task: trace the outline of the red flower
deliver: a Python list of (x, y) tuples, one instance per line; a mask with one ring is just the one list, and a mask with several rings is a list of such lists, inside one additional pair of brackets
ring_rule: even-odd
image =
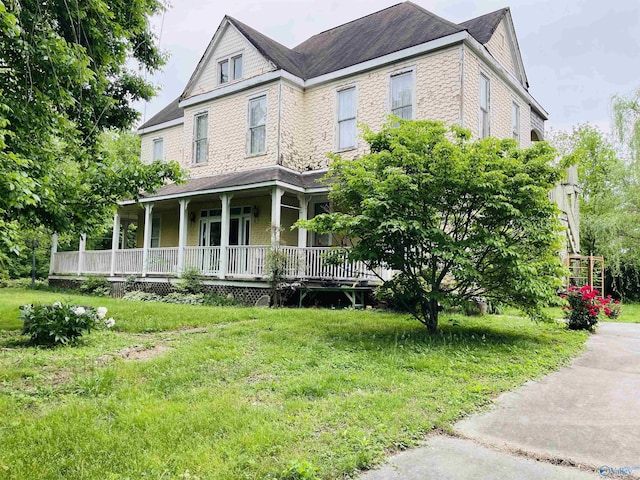
[(611, 310), (607, 307), (606, 308), (605, 306), (604, 311), (607, 316), (611, 314)]

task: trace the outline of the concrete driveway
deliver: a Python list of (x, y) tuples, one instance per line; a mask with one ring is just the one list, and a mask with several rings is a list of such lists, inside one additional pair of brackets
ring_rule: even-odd
[(430, 437), (423, 447), (394, 456), (380, 469), (365, 473), (362, 478), (368, 480), (395, 479), (399, 480), (458, 479), (525, 479), (640, 478), (640, 324), (601, 323), (596, 334), (588, 338), (586, 351), (566, 368), (498, 397), (493, 408), (484, 413), (467, 418), (453, 427), (461, 438)]

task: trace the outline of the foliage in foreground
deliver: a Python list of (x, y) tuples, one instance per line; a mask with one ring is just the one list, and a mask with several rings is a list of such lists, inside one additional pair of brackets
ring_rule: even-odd
[(75, 306), (56, 302), (51, 305), (37, 304), (33, 305), (29, 304), (20, 307), (21, 313), (20, 317), (24, 322), (22, 333), (28, 335), (32, 343), (40, 345), (48, 345), (67, 344), (82, 336), (84, 332), (89, 333), (94, 329), (102, 327), (111, 328), (115, 325), (115, 320), (111, 318), (106, 318), (107, 308), (99, 307), (95, 310), (89, 307)]
[[(75, 304), (105, 304), (118, 321), (118, 331), (97, 330), (73, 348), (42, 349), (26, 346), (17, 332), (0, 332), (0, 429), (3, 433), (0, 468), (11, 479), (55, 478), (97, 480), (116, 478), (183, 478), (220, 479), (276, 479), (315, 475), (323, 479), (347, 478), (384, 460), (388, 452), (413, 446), (435, 429), (449, 429), (459, 418), (489, 404), (496, 395), (566, 364), (581, 348), (587, 335), (552, 324), (535, 325), (525, 318), (487, 316), (480, 318), (444, 317), (437, 335), (429, 335), (421, 325), (401, 315), (366, 311), (351, 311), (195, 307), (76, 296), (70, 298)], [(0, 323), (6, 304), (12, 314), (20, 303), (48, 301), (55, 296), (48, 292), (0, 291)], [(159, 346), (161, 353), (142, 360), (123, 359), (123, 352), (151, 352)], [(181, 328), (203, 326), (198, 332)]]
[(332, 233), (343, 237), (352, 247), (341, 253), (353, 260), (362, 261), (372, 269), (381, 266), (400, 272), (385, 284), (417, 319), (433, 332), (437, 329), (439, 304), (457, 302), (479, 296), (522, 308), (533, 317), (541, 317), (541, 309), (554, 295), (563, 272), (558, 253), (561, 246), (557, 208), (549, 199), (548, 194), (560, 177), (560, 170), (551, 165), (555, 151), (543, 142), (527, 149), (519, 149), (512, 139), (494, 139), (470, 140), (470, 131), (456, 127), (447, 128), (442, 122), (392, 119), (378, 134), (366, 129), (364, 137), (371, 147), (371, 153), (354, 160), (344, 160), (336, 156), (327, 176), (331, 183), (330, 198), (336, 213), (324, 214), (307, 221), (299, 221), (296, 225), (320, 233)]
[[(150, 24), (150, 17), (163, 11), (164, 3), (160, 0), (139, 0), (135, 2), (73, 1), (0, 1), (0, 184), (0, 263), (21, 250), (20, 233), (28, 228), (43, 228), (52, 232), (77, 232), (81, 228), (91, 231), (112, 216), (116, 202), (125, 198), (137, 198), (143, 190), (152, 191), (162, 186), (167, 179), (180, 180), (180, 170), (176, 162), (145, 165), (131, 157), (130, 152), (139, 150), (139, 140), (134, 133), (116, 133), (131, 128), (139, 115), (130, 104), (134, 101), (151, 99), (155, 89), (141, 71), (154, 72), (164, 63), (164, 56), (157, 48)], [(125, 138), (126, 152), (110, 148), (110, 138)]]

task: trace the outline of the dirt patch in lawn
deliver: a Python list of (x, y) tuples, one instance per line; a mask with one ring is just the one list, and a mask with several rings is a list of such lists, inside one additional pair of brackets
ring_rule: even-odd
[(173, 348), (163, 344), (158, 344), (154, 346), (150, 346), (134, 345), (135, 346), (125, 348), (112, 354), (104, 355), (98, 358), (98, 363), (103, 365), (116, 358), (121, 358), (125, 360), (136, 361), (144, 361), (149, 360), (167, 352)]

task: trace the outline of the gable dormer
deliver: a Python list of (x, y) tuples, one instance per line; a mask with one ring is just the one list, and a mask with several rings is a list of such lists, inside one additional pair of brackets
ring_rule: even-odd
[(181, 97), (183, 99), (211, 91), (218, 88), (224, 87), (236, 82), (263, 74), (276, 69), (275, 65), (267, 59), (245, 35), (239, 30), (230, 17), (225, 17), (221, 23), (191, 77)]
[(516, 35), (510, 10), (509, 7), (469, 20), (459, 25), (466, 28), (470, 35), (487, 49), (492, 56), (526, 88), (528, 88), (528, 83)]

